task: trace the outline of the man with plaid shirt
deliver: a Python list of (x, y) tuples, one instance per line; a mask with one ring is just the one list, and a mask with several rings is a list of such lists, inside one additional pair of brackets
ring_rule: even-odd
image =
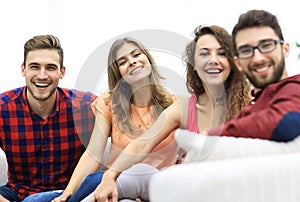
[[(8, 163), (8, 183), (4, 186), (0, 186), (0, 202), (5, 201), (21, 201), (28, 196), (24, 201), (49, 201), (61, 193), (58, 190), (63, 190), (67, 184), (78, 161), (85, 149), (84, 142), (88, 142), (94, 126), (94, 114), (90, 106), (96, 96), (91, 93), (67, 89), (58, 87), (59, 79), (63, 79), (65, 72), (65, 68), (63, 65), (63, 50), (57, 37), (50, 35), (42, 35), (34, 37), (26, 42), (24, 46), (24, 60), (21, 68), (22, 74), (25, 78), (26, 86), (5, 92), (0, 95), (0, 146), (4, 151), (6, 155)], [(33, 197), (36, 195), (40, 197)]]

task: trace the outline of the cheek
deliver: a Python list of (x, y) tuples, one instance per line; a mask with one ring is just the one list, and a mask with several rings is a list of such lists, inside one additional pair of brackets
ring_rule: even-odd
[(195, 70), (200, 69), (204, 69), (204, 67), (208, 64), (209, 60), (209, 57), (205, 57), (195, 56), (194, 59), (194, 68)]
[(60, 72), (48, 72), (47, 76), (48, 74), (48, 78), (49, 77), (53, 79), (58, 79), (63, 78), (63, 74)]
[(228, 76), (229, 76), (231, 71), (231, 67), (229, 62), (228, 60), (224, 58), (223, 60), (223, 58), (219, 60), (220, 64), (220, 66), (221, 66), (223, 70), (222, 75), (222, 79), (223, 81), (227, 80)]
[(203, 62), (203, 60), (195, 60), (194, 69), (197, 70), (203, 69), (206, 63), (207, 62)]
[(198, 69), (195, 69), (199, 78), (202, 80), (205, 80), (205, 76), (203, 71)]
[(245, 61), (240, 61), (239, 66), (238, 65), (239, 70), (243, 72), (248, 71), (248, 67), (247, 69), (249, 63)]
[(231, 70), (231, 68), (230, 64), (227, 60), (223, 63), (222, 67), (223, 65), (224, 71), (227, 72), (225, 73), (229, 75)]
[(143, 56), (142, 63), (146, 66), (151, 66), (150, 62), (146, 56), (144, 58)]
[(224, 73), (223, 81), (226, 81), (228, 78), (231, 72), (231, 69), (227, 69), (226, 71), (225, 69), (225, 75)]
[(36, 75), (36, 74), (30, 71), (23, 71), (22, 74), (27, 80), (29, 80), (35, 77)]
[(126, 75), (127, 69), (125, 66), (121, 66), (120, 68), (119, 66), (119, 71), (122, 76)]

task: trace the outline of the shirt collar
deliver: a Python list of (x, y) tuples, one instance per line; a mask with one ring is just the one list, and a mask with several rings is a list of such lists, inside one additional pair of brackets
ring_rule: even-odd
[[(21, 100), (23, 104), (25, 111), (32, 112), (28, 103), (27, 99), (26, 90), (27, 92), (27, 88), (25, 85), (22, 89), (21, 96)], [(54, 109), (50, 115), (48, 116), (55, 116), (58, 111), (59, 113), (60, 107), (59, 107), (60, 105), (60, 100), (61, 94), (59, 90), (59, 88), (57, 88), (56, 93), (55, 104)]]

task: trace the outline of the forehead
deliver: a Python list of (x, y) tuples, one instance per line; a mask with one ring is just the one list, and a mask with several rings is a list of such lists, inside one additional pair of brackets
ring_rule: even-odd
[(116, 58), (118, 59), (127, 55), (133, 52), (133, 51), (138, 49), (139, 51), (140, 49), (136, 44), (130, 43), (124, 43), (126, 44), (122, 45), (116, 53)]
[(32, 63), (59, 63), (60, 59), (59, 55), (57, 51), (53, 49), (37, 49), (39, 50), (35, 50), (28, 52), (26, 59), (28, 61), (26, 62), (27, 64)]
[(210, 34), (208, 34), (201, 36), (197, 41), (196, 46), (199, 48), (211, 48), (215, 47), (219, 48), (220, 47), (220, 43), (219, 43), (214, 35)]
[(265, 39), (275, 39), (279, 38), (276, 35), (276, 34), (272, 28), (265, 26), (261, 27), (257, 27), (247, 28), (242, 30), (237, 33), (236, 38), (236, 45), (237, 47), (245, 45), (256, 45), (261, 41)]

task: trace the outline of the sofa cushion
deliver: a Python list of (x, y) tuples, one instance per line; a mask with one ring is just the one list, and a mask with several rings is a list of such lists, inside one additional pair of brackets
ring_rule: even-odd
[(300, 186), (300, 153), (286, 154), (232, 159), (196, 162), (185, 164), (175, 165), (159, 172), (152, 177), (150, 183), (150, 198), (151, 202), (181, 202), (185, 201), (192, 202), (259, 202), (280, 202), (284, 201), (293, 202), (300, 202), (300, 192), (298, 191)]
[(187, 130), (178, 129), (175, 133), (175, 139), (181, 149), (187, 152), (185, 162), (195, 162), (205, 160), (212, 160), (234, 158), (239, 158), (253, 156), (259, 156), (279, 154), (289, 153), (300, 152), (300, 136), (289, 142), (278, 142), (260, 139), (248, 138), (241, 138), (222, 136), (206, 136), (191, 132)]
[(7, 169), (8, 169), (6, 157), (4, 152), (0, 147), (0, 186), (6, 184), (7, 180), (8, 180), (7, 173)]

